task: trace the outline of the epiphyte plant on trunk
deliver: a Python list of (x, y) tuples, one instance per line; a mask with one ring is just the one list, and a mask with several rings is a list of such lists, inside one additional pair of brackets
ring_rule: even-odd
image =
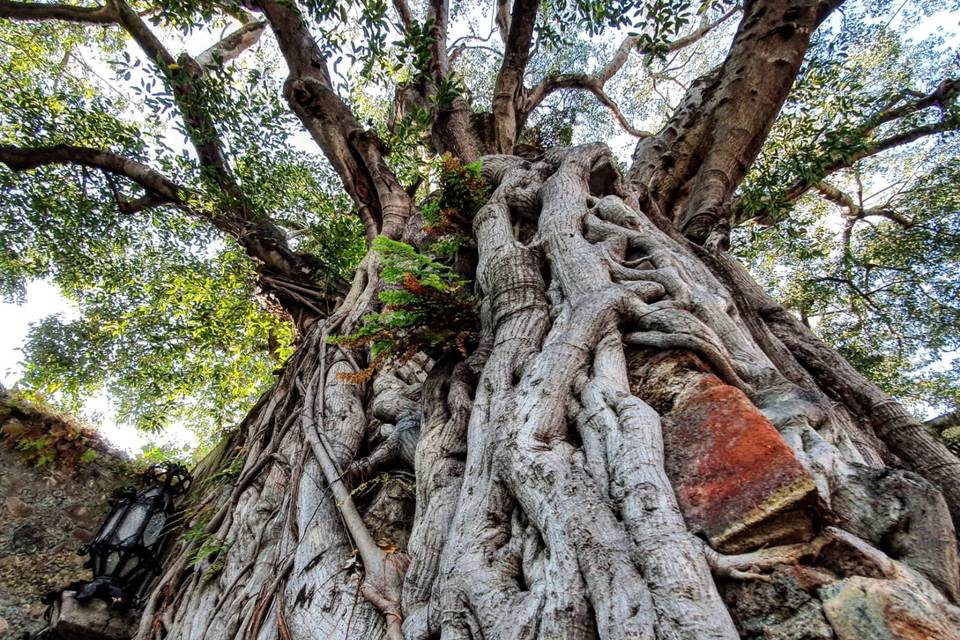
[[(144, 607), (138, 638), (631, 638), (840, 637), (955, 637), (960, 624), (956, 520), (960, 519), (960, 461), (909, 412), (814, 333), (815, 323), (772, 300), (727, 251), (748, 222), (778, 228), (786, 206), (816, 191), (842, 210), (841, 250), (823, 252), (875, 315), (877, 291), (857, 288), (858, 270), (900, 273), (910, 266), (864, 259), (865, 221), (884, 231), (957, 225), (949, 188), (930, 177), (950, 173), (952, 156), (921, 146), (956, 129), (953, 75), (851, 96), (838, 91), (802, 108), (791, 99), (849, 85), (849, 68), (891, 37), (892, 15), (916, 21), (922, 10), (822, 0), (727, 2), (496, 2), (491, 6), (391, 3), (137, 4), (111, 0), (97, 6), (1, 2), (11, 115), (0, 150), (11, 240), (1, 254), (7, 279), (54, 274), (112, 332), (47, 334), (33, 353), (70, 387), (105, 377), (54, 366), (82, 339), (105, 351), (165, 353), (162, 364), (193, 362), (179, 336), (210, 347), (206, 360), (245, 363), (262, 353), (276, 377), (246, 415), (198, 465), (192, 510), (202, 515), (171, 553)], [(87, 48), (36, 36), (55, 31), (110, 51), (122, 33), (143, 53), (123, 69), (161, 122), (130, 122), (123, 100), (75, 69)], [(914, 219), (867, 202), (864, 173), (886, 153), (914, 151), (908, 163), (937, 194)], [(210, 252), (197, 251), (212, 230), (245, 269), (222, 270), (213, 280), (234, 282), (228, 297), (163, 277), (209, 264)], [(520, 141), (565, 138), (572, 112), (578, 140), (617, 125), (637, 141), (628, 161), (596, 141), (544, 149)], [(165, 45), (184, 30), (235, 21), (242, 25), (200, 55), (173, 55)], [(244, 312), (225, 317), (216, 312), (239, 298), (263, 301), (289, 325)], [(142, 323), (116, 300), (169, 309), (174, 321)], [(456, 35), (452, 29), (461, 16), (493, 15), (492, 32)], [(278, 326), (293, 326), (295, 350), (285, 359), (274, 338)], [(288, 141), (304, 131), (326, 159), (317, 160)], [(169, 378), (129, 371), (127, 385), (170, 384)], [(942, 233), (929, 250), (948, 256), (958, 234)], [(163, 123), (183, 133), (185, 150), (169, 149)], [(925, 295), (950, 308), (934, 271)], [(30, 40), (40, 51), (29, 61), (10, 52)], [(229, 328), (249, 329), (225, 349), (219, 341)], [(653, 110), (655, 134), (631, 124)], [(369, 478), (412, 476), (413, 482), (379, 482), (368, 492)], [(139, 336), (123, 329), (136, 319), (155, 333)], [(216, 541), (216, 563), (205, 559), (204, 541)], [(347, 197), (316, 195), (335, 182)], [(916, 79), (881, 66), (877, 77)], [(952, 344), (941, 330), (934, 350)], [(758, 201), (757, 191), (787, 188)], [(777, 204), (766, 216), (756, 202)]]

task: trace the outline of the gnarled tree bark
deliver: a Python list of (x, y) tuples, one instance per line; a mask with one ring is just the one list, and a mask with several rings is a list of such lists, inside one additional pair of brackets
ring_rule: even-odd
[[(137, 638), (529, 639), (679, 639), (755, 637), (763, 624), (774, 637), (833, 638), (960, 637), (960, 571), (954, 522), (960, 519), (959, 462), (903, 410), (764, 294), (724, 251), (732, 213), (730, 197), (754, 160), (798, 72), (812, 33), (838, 0), (748, 1), (726, 62), (695, 82), (665, 129), (641, 139), (626, 176), (602, 143), (550, 150), (531, 160), (512, 155), (526, 117), (550, 91), (580, 88), (603, 97), (603, 84), (623, 65), (632, 43), (596, 76), (549, 77), (529, 92), (524, 85), (538, 3), (497, 3), (506, 50), (490, 114), (473, 114), (462, 96), (433, 111), (432, 145), (466, 163), (479, 158), (490, 196), (471, 221), (477, 253), (460, 257), (481, 295), (479, 343), (466, 357), (421, 353), (359, 385), (355, 374), (371, 363), (367, 351), (329, 342), (330, 335), (353, 333), (380, 303), (379, 255), (369, 252), (335, 310), (312, 308), (297, 352), (234, 434), (199, 469), (186, 514), (190, 534), (179, 538), (145, 604)], [(249, 7), (263, 14), (288, 64), (285, 98), (343, 181), (369, 234), (418, 243), (425, 223), (384, 159), (390, 150), (357, 120), (332, 87), (324, 55), (301, 12), (288, 0), (258, 0)], [(291, 294), (317, 284), (309, 259), (292, 253), (271, 222), (256, 215), (233, 175), (209, 115), (192, 97), (207, 64), (172, 56), (123, 0), (111, 0), (101, 9), (0, 2), (1, 16), (122, 25), (148, 54), (172, 89), (201, 165), (220, 194), (215, 225), (239, 238), (289, 309), (305, 303)], [(53, 162), (73, 162), (129, 177), (159, 204), (182, 205), (180, 189), (146, 166), (103, 152), (73, 147), (28, 150), (3, 147), (0, 160), (19, 170)], [(429, 3), (432, 38), (428, 74), (415, 89), (425, 103), (451, 75), (446, 48), (447, 1)], [(264, 28), (258, 23), (223, 45), (223, 54)], [(416, 20), (403, 0), (394, 0), (404, 30)]]
[[(745, 584), (767, 582), (788, 569), (818, 576), (816, 589), (806, 585), (812, 615), (841, 636), (848, 604), (830, 594), (854, 586), (897, 597), (909, 592), (908, 613), (928, 628), (949, 629), (960, 620), (957, 542), (946, 503), (937, 488), (917, 475), (883, 465), (884, 448), (869, 430), (877, 424), (855, 404), (837, 405), (780, 326), (756, 325), (766, 334), (759, 340), (739, 312), (742, 293), (713, 275), (721, 261), (654, 226), (603, 144), (552, 150), (535, 162), (504, 155), (483, 157), (482, 172), (494, 190), (473, 221), (479, 253), (476, 278), (483, 295), (481, 345), (468, 359), (414, 360), (393, 371), (382, 371), (366, 388), (337, 378), (362, 366), (365, 356), (325, 342), (329, 333), (348, 331), (374, 303), (378, 283), (374, 256), (367, 258), (341, 310), (317, 324), (233, 443), (245, 466), (234, 486), (208, 490), (205, 498), (216, 513), (205, 526), (221, 555), (192, 569), (183, 560), (193, 549), (186, 542), (153, 594), (139, 637), (449, 638), (737, 638), (751, 620), (725, 603)], [(683, 474), (685, 433), (705, 426), (728, 434), (746, 424), (749, 430), (722, 445), (732, 458), (717, 457), (699, 471), (712, 482), (721, 482), (745, 447), (762, 440), (768, 458), (749, 461), (780, 484), (741, 479), (738, 491), (755, 491), (756, 504), (718, 523), (708, 498), (722, 500), (722, 489)], [(342, 486), (360, 466), (367, 478), (384, 469), (390, 477), (363, 496)], [(723, 407), (706, 423), (697, 416)]]

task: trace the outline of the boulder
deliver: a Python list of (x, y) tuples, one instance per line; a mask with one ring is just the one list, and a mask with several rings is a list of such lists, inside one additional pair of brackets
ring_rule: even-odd
[(703, 533), (714, 548), (727, 553), (736, 553), (765, 546), (809, 540), (814, 534), (816, 488), (812, 477), (804, 468), (772, 424), (740, 390), (724, 383), (712, 375), (703, 375), (678, 396), (664, 426), (667, 472), (675, 488), (686, 522), (694, 531)]
[(837, 582), (822, 588), (819, 593), (824, 612), (834, 631), (838, 640), (960, 640), (960, 617), (936, 606), (920, 593), (894, 580), (890, 580), (855, 576)]
[(49, 628), (53, 636), (65, 640), (127, 640), (136, 628), (137, 616), (135, 611), (119, 609), (100, 599), (94, 599), (82, 603), (76, 600), (74, 592), (65, 590), (53, 605)]

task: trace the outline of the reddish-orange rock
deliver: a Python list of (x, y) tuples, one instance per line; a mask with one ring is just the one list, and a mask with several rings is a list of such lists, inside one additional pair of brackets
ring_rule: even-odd
[(811, 506), (815, 490), (814, 482), (771, 423), (739, 389), (725, 384), (713, 375), (702, 375), (699, 380), (680, 394), (665, 421), (664, 432), (668, 474), (673, 482), (684, 517), (691, 528), (706, 535), (712, 546), (725, 552), (737, 552), (768, 545), (809, 539), (813, 534), (814, 516)]

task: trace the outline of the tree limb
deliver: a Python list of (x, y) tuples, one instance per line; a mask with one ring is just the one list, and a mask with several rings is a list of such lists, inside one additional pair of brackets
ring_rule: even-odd
[(198, 64), (204, 68), (225, 63), (236, 58), (253, 45), (259, 40), (266, 26), (266, 21), (252, 21), (245, 24), (194, 58)]
[[(577, 88), (595, 92), (595, 87), (599, 87), (601, 91), (607, 82), (621, 70), (629, 58), (631, 51), (635, 50), (642, 55), (648, 55), (655, 52), (653, 48), (637, 48), (639, 36), (628, 36), (621, 43), (609, 61), (596, 74), (555, 74), (545, 78), (528, 92), (523, 107), (524, 113), (529, 113), (547, 97), (554, 92), (562, 89)], [(685, 36), (668, 43), (662, 51), (667, 53), (676, 51), (697, 42), (742, 9), (736, 4), (720, 17)], [(578, 82), (571, 84), (570, 78), (578, 77)]]
[[(813, 177), (797, 180), (783, 191), (781, 198), (785, 204), (792, 204), (828, 177), (839, 170), (851, 167), (861, 160), (894, 148), (905, 145), (931, 135), (960, 130), (960, 119), (948, 117), (938, 121), (921, 125), (868, 142), (855, 152), (835, 159), (822, 167), (818, 173), (819, 178)], [(880, 126), (933, 107), (942, 108), (954, 100), (960, 91), (960, 78), (947, 78), (942, 81), (935, 90), (912, 101), (886, 108), (871, 117), (855, 130), (854, 136), (868, 137)], [(759, 224), (772, 225), (779, 220), (768, 211), (764, 211), (750, 218)], [(735, 205), (735, 220), (740, 223), (746, 220), (740, 207)]]
[(496, 4), (494, 18), (495, 28), (499, 33), (504, 44), (507, 44), (509, 31), (511, 24), (511, 20), (509, 8), (510, 4), (509, 0), (495, 0)]
[[(296, 253), (288, 245), (285, 234), (272, 221), (261, 215), (241, 188), (230, 168), (214, 121), (200, 97), (203, 93), (204, 68), (187, 54), (174, 58), (143, 20), (124, 0), (108, 0), (104, 11), (132, 37), (168, 84), (182, 116), (186, 131), (195, 149), (202, 168), (202, 176), (217, 187), (218, 202), (211, 213), (201, 212), (185, 207), (176, 186), (148, 167), (108, 152), (65, 145), (28, 150), (4, 147), (8, 166), (26, 168), (59, 162), (65, 162), (94, 167), (127, 176), (148, 190), (147, 196), (128, 202), (117, 199), (122, 212), (132, 213), (160, 204), (160, 199), (176, 204), (189, 212), (206, 218), (218, 229), (232, 236), (258, 264), (260, 274), (280, 274), (294, 281), (312, 283), (318, 267), (318, 261), (311, 256)], [(237, 55), (256, 41), (263, 29), (263, 23), (248, 24), (207, 51), (200, 57), (227, 59)], [(15, 3), (5, 3), (3, 7), (8, 8)]]
[(410, 32), (414, 25), (414, 18), (408, 3), (407, 0), (393, 0), (393, 5), (400, 19), (405, 31)]
[(880, 125), (934, 106), (941, 108), (945, 106), (955, 98), (960, 90), (960, 78), (945, 78), (935, 90), (926, 95), (911, 91), (902, 92), (917, 99), (898, 105), (899, 99), (895, 100), (891, 106), (880, 111), (866, 121), (863, 127), (864, 131), (872, 131)]
[(585, 74), (559, 74), (551, 77), (551, 83), (548, 92), (552, 92), (561, 89), (582, 89), (591, 92), (612, 114), (616, 119), (619, 125), (629, 134), (635, 137), (640, 138), (652, 136), (651, 132), (637, 129), (629, 122), (617, 105), (604, 91), (603, 84), (597, 77)]
[(731, 47), (722, 65), (692, 83), (680, 105), (665, 127), (657, 135), (639, 140), (628, 179), (649, 196), (650, 204), (661, 211), (692, 241), (718, 247), (724, 246), (731, 219), (730, 197), (754, 162), (796, 78), (815, 29), (843, 0), (804, 0), (800, 1), (771, 0), (747, 3)]
[(524, 89), (523, 79), (530, 57), (530, 50), (539, 2), (537, 0), (514, 0), (513, 8), (505, 41), (505, 48), (500, 69), (495, 84), (492, 107), (496, 153), (511, 153), (525, 116), (522, 110)]
[(428, 22), (432, 22), (432, 30), (430, 74), (434, 82), (440, 83), (449, 73), (449, 63), (447, 51), (447, 31), (449, 16), (449, 0), (431, 0), (427, 17)]
[(127, 177), (164, 202), (175, 204), (183, 204), (182, 194), (184, 190), (173, 181), (144, 164), (111, 152), (91, 148), (66, 145), (28, 148), (0, 145), (0, 161), (14, 171), (20, 172), (52, 164), (72, 164), (99, 169)]
[[(801, 197), (822, 182), (823, 179), (842, 169), (849, 168), (861, 160), (891, 149), (913, 142), (928, 136), (960, 129), (960, 122), (949, 120), (923, 125), (867, 144), (861, 149), (847, 156), (836, 160), (826, 165), (820, 172), (822, 176), (820, 180), (806, 179), (798, 180), (785, 189), (782, 196), (783, 201), (788, 204), (796, 202)], [(756, 223), (769, 225), (776, 223), (776, 219), (770, 217), (766, 212), (752, 218)], [(742, 215), (738, 215), (737, 220), (742, 222)]]
[(848, 210), (850, 216), (854, 221), (869, 217), (883, 217), (895, 222), (905, 228), (913, 227), (913, 222), (905, 218), (889, 207), (866, 208), (856, 203), (850, 195), (843, 192), (836, 187), (825, 181), (821, 181), (814, 187), (825, 199)]
[(149, 28), (140, 16), (123, 0), (108, 0), (112, 9), (116, 13), (117, 21), (129, 34), (152, 62), (159, 66), (161, 71), (165, 76), (169, 75), (170, 71), (177, 66), (176, 60)]
[[(240, 187), (227, 161), (216, 124), (200, 98), (204, 93), (202, 85), (204, 81), (203, 68), (197, 61), (185, 54), (176, 59), (164, 46), (139, 15), (123, 0), (110, 0), (118, 16), (118, 21), (155, 65), (161, 76), (169, 85), (175, 101), (181, 113), (187, 134), (196, 152), (205, 175), (215, 183), (225, 197), (222, 207), (227, 211), (232, 211), (238, 223), (232, 233), (237, 236), (246, 223), (258, 217), (252, 204)], [(248, 36), (249, 32), (232, 43), (235, 49), (243, 45)], [(213, 49), (230, 46), (229, 37), (224, 42), (214, 45)], [(209, 50), (205, 54), (216, 55)]]
[(325, 56), (318, 46), (300, 12), (288, 2), (275, 0), (259, 0), (258, 4), (275, 34), (278, 45), (286, 61), (289, 72), (284, 91), (289, 104), (337, 172), (347, 192), (355, 202), (370, 239), (381, 233), (398, 238), (404, 222), (413, 210), (412, 202), (383, 159), (388, 150), (374, 133), (364, 130), (354, 115), (333, 89)]
[(0, 0), (0, 18), (30, 21), (37, 21), (58, 20), (71, 22), (97, 24), (110, 24), (116, 22), (116, 16), (111, 6), (88, 7), (74, 6), (62, 4), (50, 4), (15, 2)]

